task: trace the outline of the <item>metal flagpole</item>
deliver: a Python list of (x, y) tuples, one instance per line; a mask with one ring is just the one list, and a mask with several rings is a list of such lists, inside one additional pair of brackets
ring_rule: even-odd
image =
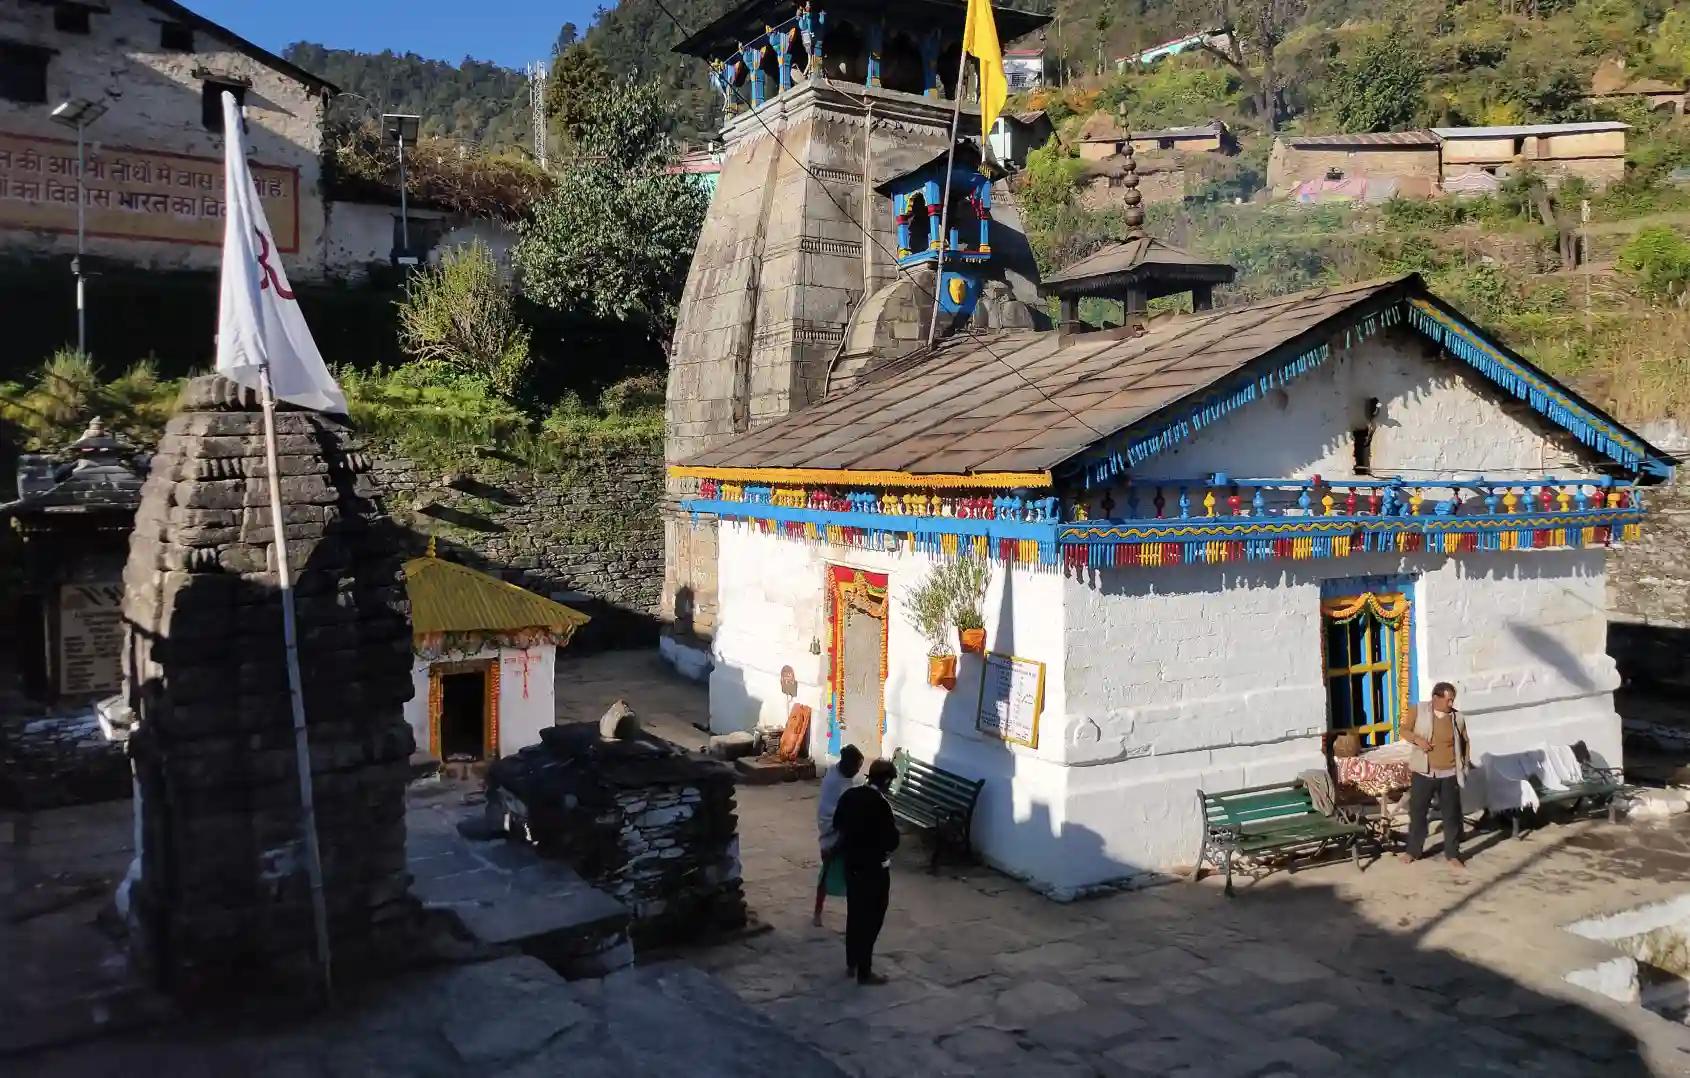
[(300, 789), (303, 835), (311, 895), (317, 959), (322, 972), (325, 1003), (332, 999), (333, 979), (323, 874), (315, 814), (311, 764), (298, 650), (295, 609), (282, 506), (275, 420), (275, 402), (268, 361), (260, 364), (261, 394), (274, 547), (276, 551), (278, 579), (282, 602), (285, 655)]
[(948, 216), (955, 148), (957, 140), (968, 53), (964, 47), (960, 52), (958, 74), (955, 86), (955, 100), (946, 163), (935, 270), (935, 285), (927, 341), (929, 347), (935, 342), (943, 283), (942, 273), (945, 249), (948, 242)]

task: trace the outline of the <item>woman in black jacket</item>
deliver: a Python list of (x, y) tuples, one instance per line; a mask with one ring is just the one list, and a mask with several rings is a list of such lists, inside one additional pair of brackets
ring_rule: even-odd
[(899, 844), (899, 836), (886, 793), (897, 774), (892, 762), (878, 758), (869, 766), (866, 784), (852, 788), (841, 795), (833, 821), (838, 837), (835, 852), (844, 859), (848, 903), (846, 935), (847, 973), (863, 985), (884, 984), (886, 979), (872, 970), (873, 949), (888, 908), (890, 855)]

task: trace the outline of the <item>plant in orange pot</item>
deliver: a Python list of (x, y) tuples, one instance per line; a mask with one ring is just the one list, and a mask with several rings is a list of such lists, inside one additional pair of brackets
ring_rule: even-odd
[(912, 624), (930, 643), (928, 678), (929, 685), (949, 689), (955, 685), (957, 655), (951, 650), (949, 633), (953, 598), (938, 567), (929, 573), (921, 584), (911, 589), (906, 596), (907, 614)]
[(983, 560), (971, 557), (961, 557), (943, 568), (952, 598), (951, 620), (957, 629), (962, 652), (984, 655), (986, 639), (983, 615), (983, 606), (990, 573), (989, 564)]

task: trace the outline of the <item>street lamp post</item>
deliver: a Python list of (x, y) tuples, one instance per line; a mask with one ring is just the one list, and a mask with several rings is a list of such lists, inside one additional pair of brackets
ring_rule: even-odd
[(86, 167), (85, 146), (85, 129), (107, 111), (108, 106), (105, 102), (74, 98), (60, 104), (53, 109), (51, 115), (56, 122), (75, 129), (77, 138), (77, 251), (72, 263), (72, 270), (76, 283), (77, 345), (79, 353), (87, 354), (86, 326), (86, 297), (84, 264), (86, 199), (85, 182)]
[(414, 147), (419, 137), (420, 116), (405, 114), (382, 114), (382, 132), (384, 141), (394, 142), (397, 146), (400, 186), (401, 212), (401, 247), (396, 260), (400, 265), (416, 265), (417, 259), (410, 249), (408, 223), (408, 197), (405, 166), (405, 147), (408, 140)]

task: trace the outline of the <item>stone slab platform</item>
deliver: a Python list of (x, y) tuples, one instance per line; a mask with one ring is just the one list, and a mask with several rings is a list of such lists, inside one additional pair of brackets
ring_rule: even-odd
[(599, 976), (632, 965), (634, 954), (628, 935), (630, 912), (622, 903), (587, 883), (567, 863), (541, 858), (530, 846), (498, 837), (482, 837), (480, 803), (474, 787), (449, 781), (422, 782), (412, 788), (407, 816), (407, 866), (413, 875), (412, 892), (428, 908), (450, 912), (480, 944), (535, 955), (570, 978)]
[(353, 1075), (435, 1078), (566, 1075), (572, 1078), (631, 1078), (684, 1073), (695, 1078), (729, 1078), (773, 1072), (792, 1078), (837, 1078), (844, 1073), (820, 1052), (802, 1044), (742, 1002), (718, 980), (693, 967), (669, 965), (622, 971), (602, 980), (567, 982), (534, 957), (517, 956), (477, 964), (442, 969), (373, 987), (312, 1022), (280, 1026), (254, 1023), (172, 1027), (148, 1037), (114, 1038), (34, 1055), (23, 1072), (39, 1078), (76, 1078), (96, 1074), (237, 1074), (260, 1078), (326, 1078)]

